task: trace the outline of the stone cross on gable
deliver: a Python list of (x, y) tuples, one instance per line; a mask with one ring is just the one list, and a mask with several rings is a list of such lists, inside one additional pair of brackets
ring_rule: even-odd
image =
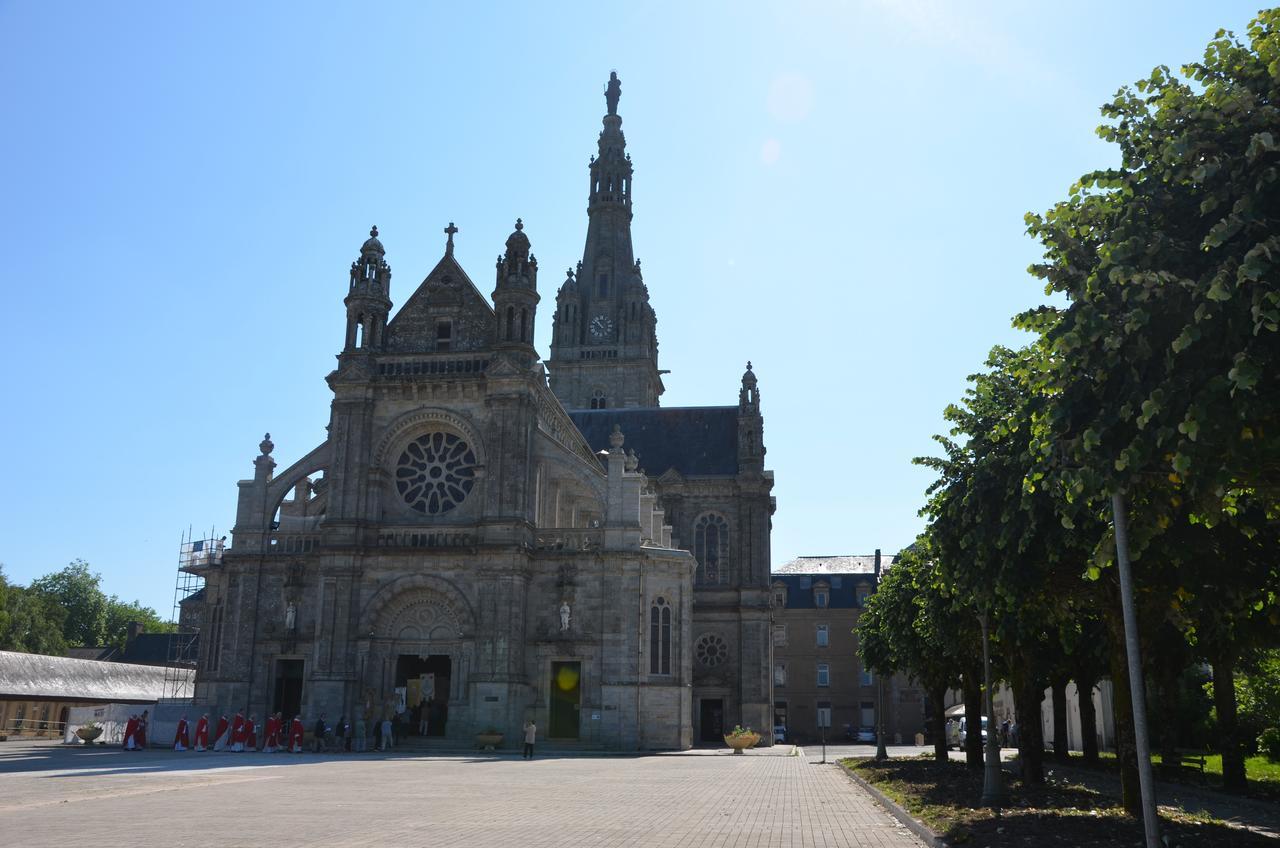
[(444, 230), (447, 236), (446, 251), (446, 255), (452, 255), (454, 244), (453, 237), (459, 230), (454, 224), (452, 220)]

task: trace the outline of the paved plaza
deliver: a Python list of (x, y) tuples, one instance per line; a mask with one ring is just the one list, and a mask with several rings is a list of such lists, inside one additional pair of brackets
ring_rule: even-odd
[(502, 846), (649, 846), (791, 848), (806, 846), (920, 846), (917, 840), (831, 764), (822, 765), (779, 748), (735, 756), (721, 751), (626, 757), (546, 756), (527, 762), (511, 756), (177, 754), (161, 750), (138, 753), (26, 743), (0, 744), (0, 830), (7, 845), (66, 847), (89, 838), (96, 844), (114, 846)]

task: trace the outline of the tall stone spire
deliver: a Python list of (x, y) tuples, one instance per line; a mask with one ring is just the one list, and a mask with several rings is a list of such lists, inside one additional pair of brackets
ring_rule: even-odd
[(558, 295), (550, 357), (547, 362), (553, 390), (567, 408), (655, 407), (664, 389), (657, 363), (656, 320), (632, 245), (632, 164), (617, 111), (621, 93), (621, 81), (613, 71), (605, 89), (607, 109), (598, 139), (598, 150), (589, 163), (588, 229), (581, 263), (574, 278), (567, 279)]

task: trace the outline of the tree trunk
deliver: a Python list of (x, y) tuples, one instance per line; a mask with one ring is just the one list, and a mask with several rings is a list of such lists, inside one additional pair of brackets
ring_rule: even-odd
[[(1113, 686), (1113, 700), (1115, 725), (1116, 753), (1120, 769), (1122, 805), (1131, 816), (1142, 817), (1142, 807), (1135, 734), (1123, 629), (1122, 623), (1118, 632), (1118, 637), (1113, 639), (1114, 646), (1111, 658), (1111, 678)], [(1117, 635), (1113, 626), (1113, 638)]]
[(933, 739), (935, 761), (943, 763), (948, 761), (947, 741), (945, 737), (945, 696), (947, 686), (932, 687), (928, 693), (930, 701), (932, 716), (931, 732)]
[(984, 767), (981, 737), (982, 696), (981, 691), (982, 674), (980, 665), (967, 670), (964, 675), (963, 688), (966, 729), (966, 738), (964, 744), (967, 765), (971, 768), (980, 770)]
[(1248, 788), (1242, 747), (1239, 739), (1233, 659), (1228, 652), (1224, 652), (1213, 661), (1214, 702), (1217, 715), (1219, 742), (1222, 760), (1223, 785), (1228, 791), (1243, 792)]
[[(1033, 674), (1019, 672), (1012, 676), (1017, 722), (1017, 738), (1023, 782), (1028, 785), (1043, 785), (1045, 781), (1043, 765), (1044, 743), (1041, 710), (1041, 702), (1043, 698), (1043, 688)], [(1033, 666), (1024, 662), (1021, 667), (1028, 670)]]
[(1061, 763), (1066, 763), (1070, 760), (1068, 731), (1068, 715), (1066, 699), (1066, 690), (1069, 678), (1065, 676), (1058, 676), (1051, 681), (1052, 700), (1054, 760)]
[(1081, 737), (1084, 762), (1088, 764), (1097, 764), (1099, 760), (1097, 729), (1097, 717), (1092, 695), (1096, 681), (1083, 679), (1084, 675), (1078, 675), (1076, 679), (1080, 705)]

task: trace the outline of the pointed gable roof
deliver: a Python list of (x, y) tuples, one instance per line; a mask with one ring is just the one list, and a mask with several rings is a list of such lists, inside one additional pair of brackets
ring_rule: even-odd
[(492, 342), (492, 330), (495, 314), (492, 307), (454, 257), (452, 250), (447, 252), (387, 325), (386, 350), (390, 352), (426, 352), (434, 349), (434, 318), (450, 316), (455, 322), (454, 334), (450, 350), (473, 350), (488, 347)]

